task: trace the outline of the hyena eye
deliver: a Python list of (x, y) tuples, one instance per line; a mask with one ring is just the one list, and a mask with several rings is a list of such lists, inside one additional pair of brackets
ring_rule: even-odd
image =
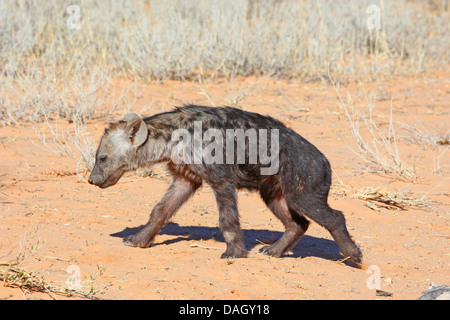
[(102, 156), (100, 157), (99, 158), (100, 163), (101, 162), (105, 162), (107, 158), (107, 156)]

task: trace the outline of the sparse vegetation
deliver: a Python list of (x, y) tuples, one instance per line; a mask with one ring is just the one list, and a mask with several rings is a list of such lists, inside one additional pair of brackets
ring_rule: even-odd
[[(376, 298), (364, 285), (365, 278), (351, 271), (335, 278), (344, 259), (338, 260), (335, 247), (316, 230), (303, 238), (288, 259), (271, 259), (257, 253), (258, 247), (273, 244), (281, 234), (277, 219), (263, 220), (271, 211), (250, 192), (240, 191), (242, 232), (254, 260), (245, 261), (230, 259), (218, 264), (210, 251), (224, 250), (217, 228), (217, 210), (207, 183), (162, 233), (153, 249), (131, 251), (121, 246), (122, 238), (135, 230), (126, 227), (151, 208), (171, 180), (164, 163), (141, 169), (123, 178), (115, 189), (94, 189), (85, 184), (88, 172), (93, 168), (95, 148), (107, 122), (118, 120), (129, 111), (146, 117), (186, 103), (216, 106), (228, 105), (277, 118), (316, 145), (327, 156), (334, 170), (330, 199), (343, 214), (369, 262), (388, 261), (389, 269), (382, 265), (382, 285), (402, 299), (413, 298), (427, 281), (444, 281), (448, 237), (450, 138), (448, 128), (450, 41), (450, 9), (448, 0), (232, 0), (131, 0), (0, 0), (0, 193), (2, 238), (0, 242), (0, 277), (0, 300), (12, 298), (34, 299), (67, 297), (84, 298), (204, 299), (307, 298)], [(366, 27), (372, 4), (380, 8), (381, 30)], [(79, 29), (67, 26), (75, 12), (66, 9), (72, 5), (80, 7)], [(67, 266), (81, 266), (82, 276), (66, 271)], [(20, 237), (28, 226), (40, 226), (33, 233)], [(291, 280), (301, 277), (306, 283)]]
[[(70, 118), (73, 114), (91, 117), (102, 100), (110, 77), (119, 75), (143, 80), (162, 79), (188, 79), (260, 75), (289, 78), (325, 79), (329, 65), (335, 75), (343, 76), (368, 74), (372, 76), (410, 73), (429, 69), (448, 61), (449, 33), (448, 10), (434, 2), (412, 1), (338, 1), (330, 5), (328, 1), (304, 1), (276, 0), (267, 1), (241, 0), (231, 2), (215, 1), (123, 1), (119, 0), (101, 1), (96, 0), (47, 2), (49, 1), (3, 1), (1, 5), (0, 44), (0, 65), (1, 79), (0, 118), (3, 124), (14, 123), (24, 118), (36, 119), (51, 112)], [(382, 30), (371, 30), (366, 26), (368, 5), (378, 5), (381, 11)], [(70, 29), (67, 22), (71, 17), (67, 10), (70, 5), (78, 5), (80, 9), (80, 29)]]
[[(88, 72), (92, 66), (109, 66), (116, 72), (142, 79), (188, 79), (197, 74), (213, 76), (252, 75), (271, 75), (281, 77), (314, 77), (326, 75), (327, 66), (331, 64), (334, 72), (345, 74), (370, 73), (374, 75), (423, 70), (429, 62), (448, 60), (448, 15), (445, 7), (428, 5), (423, 1), (336, 1), (332, 5), (327, 1), (304, 0), (300, 1), (280, 0), (263, 1), (241, 0), (231, 2), (215, 1), (136, 1), (126, 2), (119, 0), (100, 1), (96, 0), (50, 2), (42, 1), (4, 1), (0, 45), (8, 50), (2, 51), (1, 59), (2, 71), (12, 75), (28, 70), (27, 60), (39, 60), (40, 66), (49, 65), (63, 66), (75, 72)], [(381, 9), (382, 30), (367, 29), (367, 7), (377, 5)], [(77, 4), (80, 8), (80, 29), (69, 29), (67, 22), (70, 17), (67, 7)]]
[(363, 108), (355, 102), (349, 94), (345, 102), (336, 84), (330, 77), (340, 101), (340, 105), (348, 118), (352, 135), (357, 145), (357, 151), (351, 149), (363, 162), (360, 166), (363, 170), (371, 172), (379, 172), (397, 175), (401, 179), (412, 182), (415, 182), (418, 178), (414, 167), (406, 163), (401, 159), (397, 144), (396, 134), (394, 128), (394, 122), (392, 112), (392, 100), (387, 133), (381, 129), (374, 116), (374, 108), (375, 108), (373, 96), (364, 95), (366, 104)]
[(364, 187), (355, 192), (352, 197), (365, 201), (365, 205), (371, 209), (383, 213), (395, 213), (400, 210), (406, 210), (407, 207), (426, 208), (432, 208), (430, 202), (423, 197), (421, 198), (411, 196), (408, 192), (392, 192), (379, 187)]
[[(2, 281), (4, 286), (16, 288), (20, 288), (25, 294), (28, 293), (40, 292), (48, 294), (52, 299), (56, 299), (55, 295), (72, 296), (94, 299), (95, 295), (102, 292), (106, 286), (101, 289), (95, 288), (94, 285), (99, 279), (105, 271), (104, 267), (97, 266), (97, 272), (90, 275), (88, 280), (84, 281), (80, 284), (80, 288), (69, 288), (66, 281), (61, 284), (55, 284), (45, 279), (45, 275), (35, 271), (29, 271), (27, 267), (21, 266), (26, 258), (33, 255), (39, 249), (42, 244), (41, 239), (35, 240), (37, 229), (36, 227), (31, 233), (25, 235), (20, 242), (18, 251), (14, 259), (6, 261), (0, 261), (0, 281)], [(9, 256), (12, 251), (1, 256)], [(71, 281), (70, 276), (67, 281)]]
[[(85, 171), (93, 169), (95, 157), (95, 145), (93, 140), (87, 135), (86, 128), (85, 119), (78, 116), (73, 118), (72, 124), (73, 126), (72, 130), (61, 131), (58, 128), (58, 119), (55, 119), (52, 125), (48, 118), (42, 125), (32, 127), (40, 142), (39, 146), (50, 152), (55, 153), (61, 156), (70, 158), (76, 162), (76, 172), (81, 179), (81, 171)], [(50, 134), (50, 139), (46, 137)]]

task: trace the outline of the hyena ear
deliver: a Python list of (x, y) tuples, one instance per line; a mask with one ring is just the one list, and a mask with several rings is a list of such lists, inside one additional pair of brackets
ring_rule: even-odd
[(133, 146), (136, 148), (143, 144), (146, 141), (148, 133), (147, 125), (145, 123), (138, 115), (133, 113), (134, 114), (127, 114), (123, 119), (127, 124), (125, 129), (128, 136)]

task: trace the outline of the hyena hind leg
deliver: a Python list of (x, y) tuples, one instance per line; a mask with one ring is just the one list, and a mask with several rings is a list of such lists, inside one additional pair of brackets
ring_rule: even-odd
[(335, 210), (329, 207), (325, 197), (318, 196), (315, 192), (303, 190), (294, 194), (288, 199), (289, 205), (299, 209), (298, 211), (328, 230), (340, 249), (340, 251), (344, 257), (349, 257), (350, 261), (358, 267), (361, 267), (362, 259), (362, 253), (359, 247), (352, 239), (347, 228), (345, 218), (341, 211)]
[(269, 195), (264, 195), (262, 192), (262, 196), (268, 207), (283, 224), (285, 228), (285, 231), (281, 237), (273, 244), (269, 246), (265, 246), (260, 249), (260, 252), (276, 257), (280, 257), (287, 251), (292, 249), (307, 230), (310, 222), (301, 215), (289, 208), (284, 197), (283, 196), (274, 198)]

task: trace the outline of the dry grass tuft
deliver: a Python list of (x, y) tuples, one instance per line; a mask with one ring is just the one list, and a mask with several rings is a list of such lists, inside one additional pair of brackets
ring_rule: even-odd
[[(96, 299), (95, 295), (102, 292), (106, 286), (99, 290), (94, 289), (94, 285), (104, 272), (103, 268), (98, 267), (98, 271), (95, 275), (91, 275), (89, 280), (85, 281), (84, 285), (77, 289), (73, 289), (68, 286), (67, 281), (60, 285), (50, 284), (45, 278), (45, 276), (34, 271), (29, 271), (27, 267), (21, 266), (26, 258), (35, 254), (43, 243), (40, 239), (36, 240), (37, 227), (31, 232), (26, 234), (20, 242), (18, 252), (14, 258), (6, 261), (0, 261), (0, 281), (3, 281), (3, 285), (7, 287), (18, 288), (22, 290), (24, 294), (31, 293), (41, 292), (49, 295), (51, 299), (57, 299), (56, 295), (69, 297), (73, 296), (81, 298)], [(1, 255), (2, 258), (10, 256), (12, 251)], [(89, 290), (82, 290), (88, 285)]]
[[(26, 71), (28, 61), (39, 61), (39, 66), (65, 66), (69, 69), (84, 72), (95, 66), (109, 66), (114, 73), (144, 80), (159, 79), (196, 79), (198, 75), (203, 77), (265, 75), (290, 78), (295, 77), (314, 79), (325, 77), (328, 64), (332, 64), (334, 71), (344, 75), (368, 74), (373, 77), (422, 71), (430, 62), (438, 66), (449, 61), (448, 52), (448, 9), (442, 6), (427, 6), (428, 1), (419, 0), (405, 1), (340, 0), (331, 3), (327, 0), (269, 0), (265, 1), (245, 0), (228, 1), (212, 0), (182, 1), (178, 0), (156, 1), (93, 0), (87, 1), (24, 1), (2, 0), (0, 4), (0, 48), (0, 71), (11, 76)], [(374, 5), (380, 9), (381, 29), (367, 28), (368, 8)], [(74, 16), (66, 11), (70, 5), (78, 5), (81, 12), (79, 29), (70, 29), (68, 23)]]
[(95, 145), (93, 140), (88, 134), (84, 118), (80, 117), (72, 117), (72, 130), (61, 131), (58, 127), (58, 119), (54, 120), (53, 124), (46, 118), (45, 122), (37, 126), (33, 126), (34, 131), (41, 144), (36, 144), (30, 139), (31, 142), (47, 151), (69, 158), (77, 162), (76, 171), (80, 179), (84, 179), (80, 173), (92, 170), (95, 162)]
[[(99, 116), (98, 111), (113, 93), (110, 80), (118, 77), (145, 81), (171, 79), (184, 80), (233, 78), (237, 76), (261, 76), (312, 81), (326, 78), (327, 69), (331, 67), (335, 75), (342, 79), (414, 74), (426, 70), (437, 70), (450, 61), (447, 51), (449, 44), (449, 12), (445, 6), (429, 5), (430, 1), (393, 1), (339, 0), (330, 4), (328, 0), (269, 0), (265, 1), (239, 0), (226, 2), (218, 0), (182, 1), (178, 0), (156, 1), (93, 0), (85, 1), (24, 1), (2, 0), (0, 4), (0, 119), (0, 125), (17, 125), (22, 121), (41, 122), (50, 116), (71, 119), (74, 115), (89, 119)], [(377, 5), (380, 11), (381, 29), (373, 30), (367, 26), (368, 7)], [(255, 93), (251, 86), (237, 92), (230, 90), (227, 98), (233, 106)], [(74, 16), (66, 10), (72, 5), (78, 6), (81, 13), (78, 30), (68, 26)], [(108, 116), (119, 106), (114, 102)], [(286, 100), (295, 107), (295, 101), (286, 96)]]
[(406, 210), (406, 207), (428, 208), (432, 208), (430, 201), (424, 199), (424, 197), (420, 198), (413, 198), (410, 194), (401, 192), (392, 192), (384, 189), (380, 187), (375, 188), (373, 187), (364, 187), (364, 188), (357, 190), (352, 197), (357, 199), (364, 200), (366, 206), (375, 211), (382, 213), (395, 213), (400, 210)]
[(342, 107), (350, 123), (350, 128), (357, 145), (357, 150), (350, 149), (364, 162), (360, 166), (363, 170), (371, 172), (391, 174), (395, 175), (401, 180), (412, 182), (416, 182), (418, 178), (415, 167), (408, 164), (402, 160), (398, 149), (396, 133), (394, 127), (393, 110), (392, 99), (389, 118), (388, 130), (381, 130), (381, 123), (377, 121), (374, 115), (374, 96), (369, 96), (364, 91), (365, 97), (365, 105), (359, 106), (352, 98), (349, 93), (345, 102), (342, 96), (337, 85), (329, 74), (330, 80), (334, 86)]
[[(19, 288), (24, 291), (33, 292), (44, 292), (52, 296), (51, 292), (45, 283), (44, 276), (39, 276), (32, 272), (28, 271), (24, 268), (19, 266), (23, 260), (37, 251), (41, 244), (40, 239), (34, 244), (30, 246), (30, 242), (29, 238), (33, 239), (37, 230), (37, 228), (29, 234), (26, 234), (20, 242), (18, 252), (14, 258), (8, 261), (0, 261), (0, 281), (3, 281), (3, 285), (8, 287)], [(10, 255), (12, 251), (1, 256), (5, 257)]]

